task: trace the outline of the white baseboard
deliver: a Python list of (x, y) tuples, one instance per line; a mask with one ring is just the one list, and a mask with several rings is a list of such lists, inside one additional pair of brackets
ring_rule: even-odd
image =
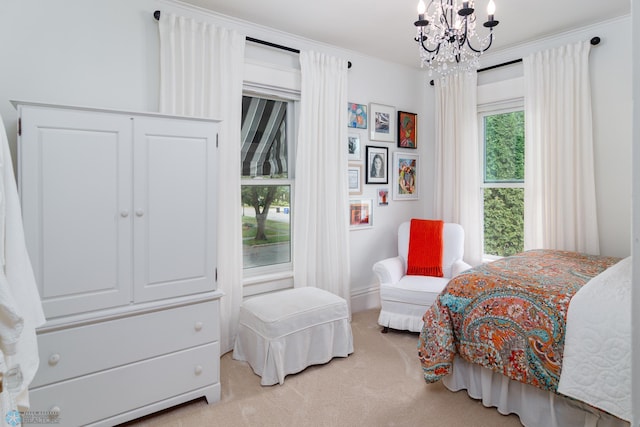
[(359, 289), (351, 292), (351, 309), (352, 313), (363, 311), (380, 307), (379, 288), (378, 286), (365, 289)]

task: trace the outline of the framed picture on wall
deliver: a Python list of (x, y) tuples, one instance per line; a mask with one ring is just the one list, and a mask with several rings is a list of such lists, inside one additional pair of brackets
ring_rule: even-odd
[(388, 184), (388, 147), (366, 146), (366, 183), (370, 184), (374, 183), (379, 184)]
[(418, 177), (419, 155), (415, 154), (410, 154), (403, 152), (395, 152), (392, 168), (393, 182), (393, 200), (418, 200)]
[(417, 149), (417, 114), (402, 111), (398, 111), (398, 119), (397, 123), (398, 131), (398, 137), (397, 146), (401, 148), (406, 148)]
[(394, 107), (380, 104), (370, 103), (370, 139), (373, 140), (389, 142), (393, 142), (395, 137), (395, 122), (396, 120)]
[(351, 199), (349, 206), (349, 217), (350, 229), (354, 229), (371, 228), (373, 225), (373, 204), (371, 199)]
[(367, 105), (363, 104), (353, 103), (348, 103), (348, 127), (352, 128), (365, 129), (367, 128)]
[(356, 133), (348, 133), (348, 160), (353, 161), (361, 161), (361, 150), (360, 135)]
[(349, 195), (353, 194), (355, 195), (362, 194), (362, 165), (354, 165), (350, 164), (348, 167), (348, 173)]
[(387, 206), (389, 202), (389, 188), (387, 187), (382, 187), (377, 189), (378, 199), (378, 205), (381, 206)]

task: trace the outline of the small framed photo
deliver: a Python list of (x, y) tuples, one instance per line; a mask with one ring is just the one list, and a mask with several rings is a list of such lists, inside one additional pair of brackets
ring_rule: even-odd
[(393, 142), (395, 135), (395, 125), (396, 115), (395, 108), (390, 106), (372, 103), (370, 105), (370, 139), (380, 141)]
[(361, 161), (361, 150), (360, 135), (355, 133), (348, 133), (348, 161)]
[(398, 111), (397, 118), (398, 116), (398, 139), (397, 146), (401, 148), (406, 148), (417, 149), (417, 114), (402, 111)]
[(404, 152), (395, 152), (392, 169), (393, 179), (393, 200), (418, 200), (418, 177), (419, 155), (415, 154), (408, 154)]
[(388, 184), (388, 147), (366, 146), (366, 183), (371, 184), (375, 183), (380, 184)]
[(371, 199), (351, 199), (349, 205), (349, 217), (350, 229), (356, 229), (371, 228), (373, 225), (373, 217), (372, 213), (373, 209), (373, 204)]
[(365, 129), (367, 128), (367, 119), (368, 121), (367, 112), (367, 104), (349, 103), (348, 106), (348, 127), (352, 128)]
[(382, 187), (377, 189), (378, 201), (378, 205), (380, 206), (384, 206), (388, 205), (389, 199), (389, 188), (387, 187)]
[(354, 165), (350, 164), (348, 167), (348, 173), (349, 195), (357, 195), (362, 194), (362, 165)]

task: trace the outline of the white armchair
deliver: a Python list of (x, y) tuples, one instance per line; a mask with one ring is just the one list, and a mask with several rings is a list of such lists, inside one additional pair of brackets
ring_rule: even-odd
[(464, 251), (464, 230), (459, 224), (445, 223), (443, 229), (443, 277), (406, 275), (410, 229), (410, 222), (403, 222), (398, 229), (398, 256), (382, 260), (374, 264), (373, 269), (380, 282), (380, 289), (381, 309), (378, 322), (384, 328), (382, 332), (387, 332), (388, 328), (420, 332), (423, 324), (422, 317), (451, 278), (471, 267), (462, 260)]

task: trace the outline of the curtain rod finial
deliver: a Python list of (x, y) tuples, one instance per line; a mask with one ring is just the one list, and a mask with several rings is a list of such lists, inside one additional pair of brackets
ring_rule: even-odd
[(601, 41), (600, 37), (596, 37), (598, 36), (591, 38), (590, 42), (592, 46), (593, 45), (598, 45)]
[(157, 11), (154, 11), (153, 15), (156, 20), (159, 20), (160, 18), (161, 12), (159, 10), (155, 10)]

